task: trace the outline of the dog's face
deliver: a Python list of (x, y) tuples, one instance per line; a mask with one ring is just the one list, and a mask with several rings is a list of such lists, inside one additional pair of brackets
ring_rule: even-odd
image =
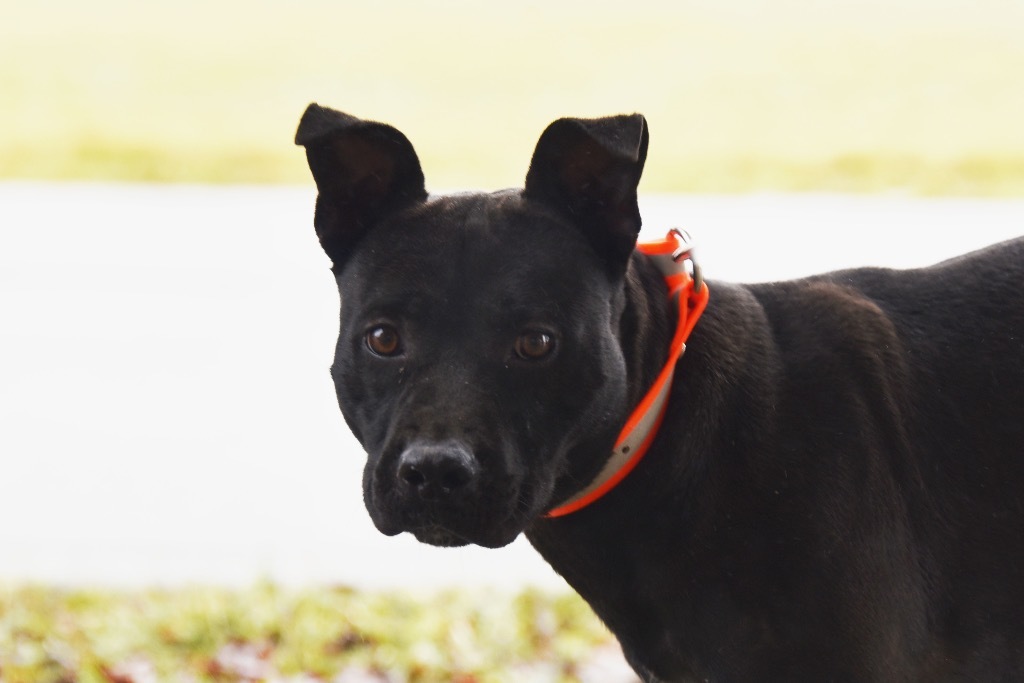
[(337, 274), (342, 303), (340, 333), (332, 372), (343, 414), (369, 455), (364, 480), (365, 502), (378, 528), (386, 534), (410, 530), (422, 541), (438, 544), (470, 542), (493, 547), (510, 543), (528, 522), (551, 505), (555, 480), (566, 468), (570, 449), (603, 427), (610, 407), (622, 405), (624, 362), (613, 334), (620, 297), (582, 236), (564, 230), (557, 219), (536, 210), (516, 194), (448, 197), (430, 201), (387, 219), (369, 233)]
[(646, 126), (641, 116), (583, 121), (562, 119), (540, 138), (524, 191), (427, 197), (413, 148), (396, 129), (311, 105), (301, 122), (296, 142), (304, 144), (319, 191), (315, 223), (320, 240), (333, 262), (341, 300), (340, 331), (332, 373), (343, 415), (369, 456), (364, 473), (364, 500), (377, 529), (388, 535), (408, 531), (428, 544), (501, 546), (511, 542), (530, 522), (589, 482), (607, 456), (626, 412), (626, 369), (617, 333), (624, 303), (623, 279), (639, 226), (635, 192), (646, 150)]

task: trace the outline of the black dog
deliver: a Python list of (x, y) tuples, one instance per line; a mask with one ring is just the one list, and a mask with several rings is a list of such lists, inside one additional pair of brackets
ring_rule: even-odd
[[(685, 316), (698, 316), (704, 287), (685, 273), (672, 274), (682, 289), (669, 296), (663, 257), (633, 250), (640, 224), (636, 192), (648, 145), (647, 123), (640, 115), (555, 121), (541, 136), (523, 190), (428, 197), (418, 159), (405, 136), (393, 129), (311, 104), (297, 130), (318, 188), (315, 229), (333, 264), (341, 296), (340, 331), (332, 373), (344, 418), (369, 454), (364, 477), (365, 503), (376, 526), (386, 535), (407, 531), (430, 544), (503, 546), (523, 532), (617, 635), (630, 662), (646, 681), (1024, 681), (1024, 240), (1017, 240), (918, 271), (852, 270), (790, 282), (744, 286), (710, 283), (710, 300), (678, 364), (666, 363)], [(623, 465), (623, 424), (663, 372), (676, 366), (664, 413), (648, 412), (640, 436), (651, 444), (642, 460)], [(590, 505), (577, 494), (622, 480)]]

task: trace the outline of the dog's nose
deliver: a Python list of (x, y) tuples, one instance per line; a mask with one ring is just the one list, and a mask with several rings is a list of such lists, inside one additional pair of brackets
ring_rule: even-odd
[(457, 442), (445, 442), (435, 444), (413, 443), (400, 456), (397, 470), (398, 482), (408, 492), (416, 495), (424, 501), (437, 501), (447, 498), (468, 488), (475, 479), (478, 471), (477, 462), (468, 448)]

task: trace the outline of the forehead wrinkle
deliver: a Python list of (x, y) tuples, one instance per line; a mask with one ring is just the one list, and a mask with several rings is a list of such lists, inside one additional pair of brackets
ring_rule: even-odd
[(521, 319), (546, 318), (551, 321), (574, 314), (561, 303), (574, 300), (577, 288), (588, 286), (570, 273), (567, 260), (586, 257), (586, 241), (575, 232), (553, 229), (550, 217), (526, 204), (516, 193), (508, 192), (438, 196), (400, 216), (371, 244), (376, 254), (363, 280), (369, 298), (420, 315), (445, 317), (448, 324), (462, 324), (464, 316), (477, 316), (497, 306)]
[[(408, 282), (409, 298), (415, 304), (408, 307), (410, 316), (437, 318), (453, 329), (464, 327), (485, 303), (495, 289), (493, 259), (500, 254), (500, 242), (494, 234), (486, 196), (470, 195), (457, 195), (439, 198), (425, 206), (412, 226), (406, 226), (401, 234), (418, 231), (413, 238), (403, 243), (402, 255), (395, 261), (407, 272), (399, 278)], [(415, 274), (408, 281), (409, 273)]]

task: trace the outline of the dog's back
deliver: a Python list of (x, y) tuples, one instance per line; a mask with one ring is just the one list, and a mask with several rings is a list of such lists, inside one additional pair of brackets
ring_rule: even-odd
[[(779, 410), (793, 413), (778, 423), (794, 426), (794, 433), (779, 435), (783, 452), (788, 442), (805, 450), (820, 442), (823, 470), (816, 484), (834, 484), (820, 495), (822, 517), (833, 515), (837, 535), (842, 533), (852, 500), (864, 501), (851, 533), (874, 529), (881, 537), (848, 539), (852, 546), (883, 549), (889, 557), (853, 559), (865, 565), (864, 580), (879, 571), (892, 594), (877, 596), (877, 586), (864, 585), (865, 608), (880, 607), (870, 595), (905, 607), (900, 629), (906, 639), (906, 621), (917, 621), (911, 630), (938, 635), (944, 643), (930, 646), (934, 679), (961, 675), (967, 680), (989, 680), (984, 672), (1013, 671), (1024, 673), (1024, 471), (1024, 241), (1020, 238), (927, 268), (914, 270), (854, 269), (794, 282), (749, 287), (765, 311), (787, 383), (780, 391)], [(874, 506), (878, 524), (864, 526)], [(1014, 661), (1006, 661), (1008, 651), (1016, 652)]]

